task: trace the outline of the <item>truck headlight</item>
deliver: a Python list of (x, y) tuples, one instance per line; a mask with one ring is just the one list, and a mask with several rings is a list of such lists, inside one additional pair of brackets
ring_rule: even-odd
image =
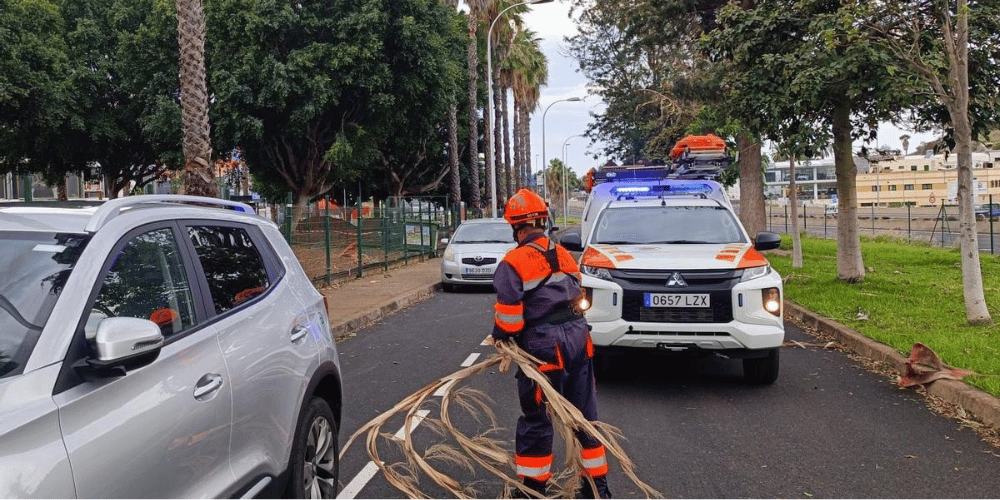
[(588, 266), (582, 266), (581, 269), (582, 273), (602, 280), (608, 281), (612, 281), (612, 277), (610, 272), (607, 268)]
[(776, 287), (761, 289), (762, 297), (762, 304), (765, 310), (776, 316), (780, 316), (781, 312), (781, 303), (780, 290)]
[(760, 278), (765, 276), (769, 274), (770, 270), (770, 265), (761, 266), (743, 269), (743, 274), (740, 281), (745, 282)]
[(592, 303), (592, 298), (593, 290), (588, 287), (582, 287), (582, 291), (583, 293), (578, 303), (581, 311), (587, 311), (591, 307)]

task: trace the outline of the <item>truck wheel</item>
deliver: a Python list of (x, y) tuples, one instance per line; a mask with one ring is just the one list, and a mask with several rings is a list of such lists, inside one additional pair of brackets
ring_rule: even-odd
[(306, 407), (298, 422), (289, 465), (290, 469), (290, 480), (286, 497), (299, 499), (308, 498), (336, 498), (338, 485), (339, 463), (338, 428), (333, 413), (325, 400), (315, 396)]
[(775, 348), (770, 350), (766, 356), (757, 358), (743, 358), (744, 377), (747, 381), (754, 384), (772, 384), (777, 378), (779, 370), (779, 348)]

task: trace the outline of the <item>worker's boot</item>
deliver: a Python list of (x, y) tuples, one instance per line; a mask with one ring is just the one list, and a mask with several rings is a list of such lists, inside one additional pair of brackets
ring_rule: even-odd
[(609, 489), (606, 476), (599, 477), (594, 477), (593, 480), (597, 488), (597, 494), (596, 496), (590, 482), (587, 477), (581, 477), (581, 486), (576, 498), (583, 499), (609, 499), (613, 497)]
[[(536, 491), (543, 497), (547, 496), (547, 482), (543, 482), (530, 478), (525, 477), (523, 480), (523, 484), (529, 488)], [(515, 487), (516, 488), (512, 488), (511, 495), (511, 499), (518, 499), (537, 498)]]

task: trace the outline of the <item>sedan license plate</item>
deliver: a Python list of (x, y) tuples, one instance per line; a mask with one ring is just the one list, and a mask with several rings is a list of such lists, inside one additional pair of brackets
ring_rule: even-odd
[(465, 267), (463, 274), (472, 275), (491, 275), (494, 271), (492, 267)]
[(680, 294), (658, 293), (644, 293), (644, 306), (648, 308), (667, 307), (700, 308), (706, 308), (710, 307), (710, 294)]

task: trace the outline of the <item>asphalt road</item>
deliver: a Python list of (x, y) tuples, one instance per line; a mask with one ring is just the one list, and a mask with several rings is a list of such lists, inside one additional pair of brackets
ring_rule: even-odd
[[(780, 375), (775, 385), (759, 387), (744, 383), (739, 362), (714, 358), (699, 360), (634, 357), (619, 361), (597, 379), (601, 419), (622, 429), (626, 450), (637, 465), (640, 477), (668, 498), (995, 498), (1000, 490), (1000, 451), (979, 440), (973, 430), (933, 413), (914, 392), (897, 388), (892, 382), (862, 369), (840, 352), (818, 348), (784, 347)], [(485, 359), (493, 349), (480, 344), (490, 329), (493, 294), (490, 288), (438, 294), (423, 303), (393, 315), (340, 344), (345, 390), (345, 407), (341, 444), (360, 426), (432, 380), (457, 370), (461, 364)], [(511, 445), (518, 412), (512, 373), (489, 373), (471, 381), (492, 398), (501, 430), (495, 435)], [(501, 493), (501, 483), (485, 473), (446, 467), (459, 481), (476, 489), (478, 497), (496, 497)], [(360, 498), (404, 498), (378, 473), (368, 482), (359, 481), (341, 495)], [(363, 441), (353, 444), (341, 465), (342, 490), (370, 462)], [(642, 496), (613, 463), (610, 477), (613, 494), (624, 499)], [(425, 423), (413, 431), (419, 446), (428, 446), (442, 440)], [(434, 498), (449, 496), (423, 477), (419, 487)], [(795, 327), (787, 324), (787, 339), (817, 342)], [(382, 447), (379, 455), (388, 462), (399, 456), (392, 446)], [(473, 434), (473, 418), (459, 418), (461, 429)], [(400, 429), (403, 420), (395, 418), (384, 430), (391, 434)], [(557, 443), (556, 464), (561, 460)]]

